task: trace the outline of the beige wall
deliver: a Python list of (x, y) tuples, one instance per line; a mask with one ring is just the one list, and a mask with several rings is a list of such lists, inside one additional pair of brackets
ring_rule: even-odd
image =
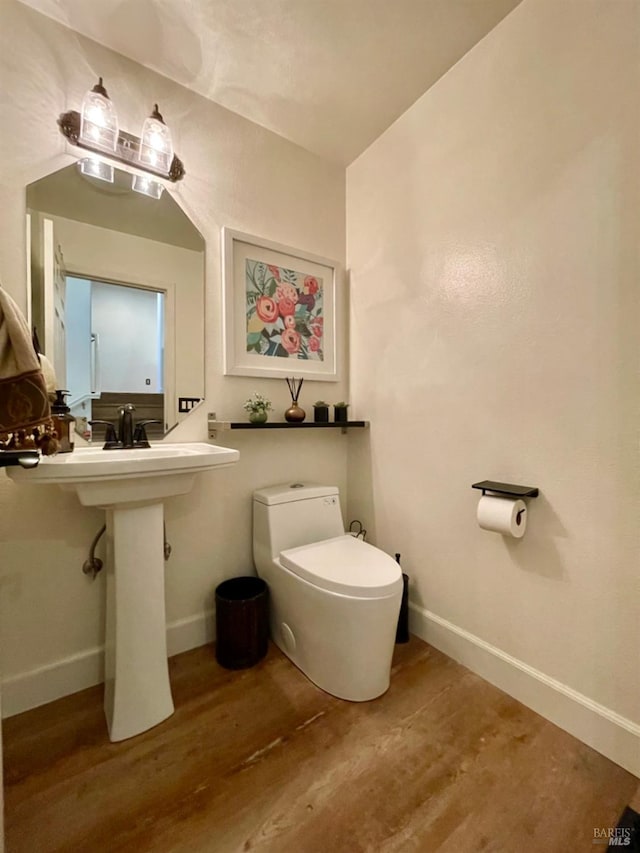
[[(631, 0), (525, 0), (347, 169), (347, 257), (350, 270), (352, 399), (372, 419), (371, 435), (350, 437), (349, 510), (375, 530), (378, 546), (401, 553), (411, 579), (416, 628), (439, 637), (443, 626), (460, 641), (506, 653), (566, 696), (576, 690), (612, 721), (618, 713), (640, 734), (640, 544), (640, 471), (638, 445), (640, 406), (639, 216), (640, 212), (640, 4)], [(475, 518), (478, 495), (470, 485), (481, 478), (539, 486), (542, 496), (531, 502), (528, 533), (520, 542), (478, 529)], [(639, 772), (638, 740), (631, 761)]]
[[(290, 403), (284, 381), (223, 377), (222, 372), (220, 248), (220, 228), (225, 225), (344, 262), (344, 171), (149, 71), (51, 22), (12, 0), (2, 0), (0, 34), (0, 119), (3, 127), (0, 172), (0, 281), (25, 306), (24, 192), (26, 184), (73, 161), (55, 123), (59, 112), (79, 106), (83, 94), (100, 74), (117, 106), (122, 128), (135, 132), (156, 99), (175, 133), (175, 146), (186, 166), (188, 176), (176, 191), (182, 204), (206, 240), (206, 403), (171, 434), (174, 440), (205, 440), (207, 409), (228, 417), (243, 417), (242, 403), (254, 389), (270, 396), (279, 415)], [(80, 509), (75, 498), (55, 488), (18, 487), (0, 473), (0, 630), (4, 712), (11, 712), (16, 687), (15, 678), (45, 667), (42, 677), (54, 693), (62, 681), (70, 689), (93, 676), (104, 629), (104, 578), (91, 582), (80, 572), (88, 547), (104, 518), (100, 511)], [(166, 569), (168, 622), (186, 630), (179, 637), (198, 638), (205, 611), (212, 606), (214, 587), (222, 578), (252, 571), (250, 498), (253, 488), (290, 479), (316, 479), (346, 488), (346, 439), (341, 434), (305, 432), (244, 435), (228, 443), (240, 448), (241, 460), (234, 468), (203, 475), (191, 495), (173, 500), (167, 507), (167, 532), (174, 550)], [(320, 397), (335, 400), (348, 396), (346, 383), (309, 383), (303, 388), (302, 406)], [(6, 132), (20, 127), (20, 137)]]

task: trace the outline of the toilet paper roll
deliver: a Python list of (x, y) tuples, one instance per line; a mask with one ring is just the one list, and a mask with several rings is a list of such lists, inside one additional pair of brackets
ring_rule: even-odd
[(516, 538), (521, 538), (525, 533), (528, 513), (526, 505), (523, 500), (504, 497), (483, 495), (478, 502), (477, 517), (479, 526), (486, 530), (493, 531)]

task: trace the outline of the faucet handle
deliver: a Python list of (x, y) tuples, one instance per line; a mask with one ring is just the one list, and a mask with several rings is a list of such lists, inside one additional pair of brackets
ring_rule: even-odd
[(149, 419), (138, 422), (135, 427), (134, 438), (135, 446), (144, 447), (150, 447), (145, 427), (152, 424), (164, 425), (163, 420), (153, 419)]
[(105, 442), (104, 449), (110, 449), (119, 446), (115, 426), (112, 422), (104, 420), (97, 419), (91, 420), (87, 422), (91, 425), (103, 425), (106, 427), (105, 436)]

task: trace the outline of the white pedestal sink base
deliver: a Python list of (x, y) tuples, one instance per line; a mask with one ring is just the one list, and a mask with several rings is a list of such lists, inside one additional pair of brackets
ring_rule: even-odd
[(108, 563), (107, 570), (107, 611), (104, 707), (111, 741), (120, 741), (136, 735), (153, 727), (173, 714), (174, 710), (168, 673), (164, 581), (164, 560), (163, 503), (158, 502), (144, 505), (115, 507), (107, 510)]
[(8, 477), (20, 483), (58, 484), (62, 489), (75, 491), (82, 505), (104, 507), (107, 511), (108, 562), (107, 571), (107, 605), (105, 710), (111, 741), (118, 741), (137, 735), (165, 720), (174, 710), (168, 675), (164, 594), (163, 499), (189, 492), (198, 473), (233, 464), (240, 458), (238, 450), (201, 443), (177, 444), (162, 442), (147, 448), (120, 449), (105, 451), (98, 447), (78, 448), (72, 453), (43, 457), (37, 467), (28, 470), (17, 467), (7, 468)]

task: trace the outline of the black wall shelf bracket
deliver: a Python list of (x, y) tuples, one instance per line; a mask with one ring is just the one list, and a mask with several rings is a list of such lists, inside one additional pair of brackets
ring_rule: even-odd
[(472, 484), (472, 488), (482, 490), (483, 496), (488, 492), (520, 498), (527, 497), (536, 498), (539, 494), (539, 489), (536, 487), (532, 487), (503, 483), (493, 481), (486, 480)]

